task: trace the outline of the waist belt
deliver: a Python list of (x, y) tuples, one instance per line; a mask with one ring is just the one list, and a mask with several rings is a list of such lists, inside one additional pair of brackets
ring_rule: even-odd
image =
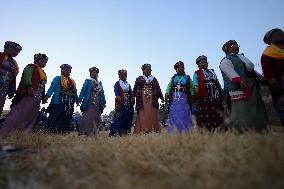
[(174, 87), (173, 90), (173, 92), (186, 92), (186, 88), (184, 87), (179, 87), (181, 88)]

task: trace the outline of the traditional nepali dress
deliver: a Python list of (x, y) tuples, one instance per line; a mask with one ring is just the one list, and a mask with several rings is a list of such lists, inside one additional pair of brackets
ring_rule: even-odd
[[(230, 126), (234, 129), (241, 131), (249, 129), (255, 130), (259, 132), (266, 130), (268, 125), (268, 121), (266, 112), (265, 107), (260, 95), (259, 90), (256, 79), (256, 76), (253, 63), (241, 54), (236, 55), (234, 54), (228, 54), (221, 62), (220, 67), (224, 81), (224, 90), (229, 93), (231, 100), (231, 105)], [(249, 87), (249, 90), (243, 90), (240, 84), (242, 78), (246, 81)]]
[[(26, 66), (23, 72), (21, 80), (15, 96), (12, 101), (11, 110), (3, 124), (3, 130), (2, 128), (3, 133), (8, 134), (14, 130), (19, 129), (27, 132), (31, 132), (37, 119), (40, 107), (40, 103), (44, 96), (45, 92), (45, 86), (47, 78), (45, 72), (39, 67), (35, 64), (31, 64)], [(27, 93), (28, 87), (32, 87), (36, 93), (32, 96)]]
[(133, 97), (133, 92), (132, 92), (130, 84), (126, 81), (125, 81), (120, 80), (115, 83), (114, 87), (115, 97), (116, 95), (115, 102), (115, 113), (111, 127), (109, 135), (110, 136), (120, 135), (121, 136), (124, 134), (129, 134), (131, 133), (131, 129), (134, 111), (134, 102), (132, 101)]
[(199, 127), (208, 129), (210, 131), (214, 131), (217, 127), (222, 125), (224, 121), (223, 116), (224, 111), (222, 101), (223, 101), (222, 94), (222, 90), (220, 84), (216, 75), (213, 69), (203, 69), (201, 70), (197, 70), (194, 74), (193, 79), (193, 83), (194, 87), (198, 87), (199, 89), (198, 93), (194, 96), (197, 102), (197, 114), (196, 112), (197, 120), (197, 124)]
[(14, 59), (9, 57), (4, 53), (0, 53), (0, 114), (2, 113), (4, 105), (6, 100), (6, 96), (9, 94), (12, 95), (15, 93), (16, 89), (16, 77), (18, 73), (19, 69), (17, 64), (15, 60)]
[(101, 82), (95, 79), (86, 79), (80, 93), (79, 100), (82, 100), (81, 110), (83, 113), (80, 124), (79, 129), (79, 134), (86, 135), (97, 135), (98, 131), (98, 128), (101, 120), (100, 117), (105, 107), (106, 101), (105, 102), (105, 97), (103, 87)]
[(156, 78), (150, 75), (151, 76), (141, 76), (136, 79), (133, 91), (136, 98), (136, 103), (137, 117), (135, 125), (134, 133), (148, 133), (153, 131), (155, 132), (159, 132), (161, 131), (161, 127), (160, 125), (158, 112), (159, 106), (158, 99), (163, 97), (159, 84)]
[(284, 75), (284, 49), (280, 49), (280, 48), (273, 44), (272, 44), (266, 48), (263, 53), (261, 58), (261, 62), (264, 75), (265, 78), (268, 82), (268, 80), (275, 79), (279, 86), (279, 88), (275, 90), (271, 91), (273, 102), (280, 118), (283, 128), (284, 126)]
[(192, 124), (191, 103), (191, 99), (193, 91), (192, 90), (192, 82), (190, 76), (186, 75), (187, 74), (181, 75), (179, 75), (175, 74), (172, 78), (168, 85), (166, 93), (167, 96), (169, 96), (169, 114), (167, 123), (168, 125), (168, 130), (167, 128), (168, 133), (172, 133), (175, 131), (182, 133), (183, 132), (187, 132), (193, 129)]
[(47, 92), (46, 96), (50, 97), (52, 96), (51, 102), (48, 108), (49, 118), (48, 116), (47, 126), (46, 130), (49, 132), (56, 133), (63, 133), (61, 134), (67, 133), (71, 131), (70, 124), (74, 110), (74, 103), (78, 101), (76, 86), (75, 82), (70, 78), (66, 78), (65, 76), (58, 76), (53, 79), (53, 80), (50, 87)]

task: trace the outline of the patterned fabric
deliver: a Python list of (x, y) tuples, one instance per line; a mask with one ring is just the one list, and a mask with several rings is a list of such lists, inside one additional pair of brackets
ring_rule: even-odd
[[(133, 91), (134, 95), (136, 98), (136, 110), (139, 111), (142, 107), (143, 106), (142, 101), (142, 95), (145, 96), (147, 96), (150, 91), (153, 97), (152, 102), (152, 106), (157, 109), (159, 109), (159, 105), (158, 100), (159, 98), (163, 97), (163, 95), (161, 91), (161, 89), (157, 80), (154, 76), (153, 79), (150, 83), (146, 83), (146, 80), (142, 77), (144, 76), (140, 76), (136, 79)], [(144, 93), (142, 92), (143, 90), (144, 92)]]
[(76, 84), (74, 80), (72, 78), (63, 76), (62, 74), (61, 76), (61, 84), (64, 91), (67, 91), (74, 88), (75, 90), (76, 88)]
[(102, 83), (99, 81), (95, 82), (98, 84), (94, 85), (94, 81), (91, 79), (86, 79), (84, 83), (80, 93), (79, 100), (82, 100), (81, 108), (80, 106), (81, 111), (85, 111), (88, 107), (88, 104), (92, 98), (92, 94), (95, 92), (98, 96), (99, 100), (99, 106), (101, 113), (102, 113), (105, 107), (106, 102), (103, 88)]
[[(61, 83), (61, 76), (56, 76), (51, 83), (51, 85), (46, 94), (49, 97), (53, 96), (52, 97), (50, 104), (59, 104), (61, 103), (61, 99), (60, 94), (62, 90)], [(78, 100), (77, 91), (76, 89), (72, 89), (74, 90), (71, 90), (68, 92), (75, 96), (75, 101), (77, 101)]]
[(224, 120), (223, 119), (223, 111), (224, 113), (222, 102), (222, 90), (217, 77), (213, 70), (209, 69), (205, 69), (207, 70), (198, 70), (194, 75), (194, 82), (195, 86), (198, 86), (200, 90), (201, 89), (200, 85), (204, 85), (204, 91), (199, 90), (199, 92), (196, 96), (197, 108), (197, 114), (196, 112), (197, 122), (198, 126), (204, 128), (208, 129), (210, 131), (215, 131), (213, 130), (223, 124)]
[(18, 44), (14, 42), (10, 41), (6, 41), (4, 47), (4, 49), (13, 48), (17, 50), (19, 53), (22, 49), (22, 47)]
[(175, 92), (179, 92), (176, 94), (179, 94), (181, 92), (185, 92), (187, 97), (188, 103), (190, 103), (192, 99), (191, 98), (194, 92), (193, 91), (193, 87), (191, 79), (189, 75), (183, 75), (180, 80), (179, 77), (181, 77), (177, 75), (179, 74), (175, 74), (172, 78), (169, 84), (168, 85), (168, 89), (166, 93), (169, 97), (169, 103), (171, 103), (173, 98), (173, 93)]
[[(0, 104), (0, 111), (3, 104), (3, 106), (5, 105), (2, 103), (5, 103), (7, 93), (8, 94), (12, 95), (15, 93), (16, 89), (16, 77), (19, 71), (19, 68), (17, 63), (14, 59), (10, 57), (10, 58), (4, 53), (0, 53), (0, 70), (5, 70), (6, 74), (4, 75), (0, 74), (0, 86), (1, 90), (0, 93), (1, 97), (0, 97), (2, 100)], [(8, 66), (6, 66), (4, 65), (5, 61), (7, 63), (8, 61)], [(0, 113), (2, 112), (1, 110)]]
[(229, 47), (233, 44), (237, 44), (238, 43), (234, 40), (230, 40), (228, 41), (223, 45), (222, 49), (227, 55)]

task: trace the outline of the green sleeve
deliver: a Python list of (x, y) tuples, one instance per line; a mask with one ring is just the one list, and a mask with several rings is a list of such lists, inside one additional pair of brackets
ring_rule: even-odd
[(27, 66), (27, 68), (26, 66), (23, 72), (24, 78), (24, 84), (27, 86), (32, 86), (32, 78), (33, 70), (31, 66)]
[(171, 89), (172, 83), (172, 79), (171, 79), (167, 87), (166, 91), (166, 95), (169, 95)]

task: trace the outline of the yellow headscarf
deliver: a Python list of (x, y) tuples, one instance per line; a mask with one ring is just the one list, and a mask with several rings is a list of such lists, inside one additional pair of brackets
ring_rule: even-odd
[(35, 66), (39, 69), (38, 70), (40, 76), (40, 80), (43, 81), (47, 82), (47, 78), (46, 74), (43, 69), (42, 69), (36, 64), (33, 65), (37, 65)]
[(76, 89), (76, 85), (75, 81), (71, 78), (66, 77), (62, 75), (61, 76), (61, 84), (64, 90), (68, 90), (69, 89), (68, 82), (67, 83), (68, 79), (71, 79), (74, 87), (74, 89)]
[(273, 58), (280, 59), (284, 59), (284, 49), (282, 49), (273, 44), (272, 44), (266, 48), (263, 53), (265, 55)]

